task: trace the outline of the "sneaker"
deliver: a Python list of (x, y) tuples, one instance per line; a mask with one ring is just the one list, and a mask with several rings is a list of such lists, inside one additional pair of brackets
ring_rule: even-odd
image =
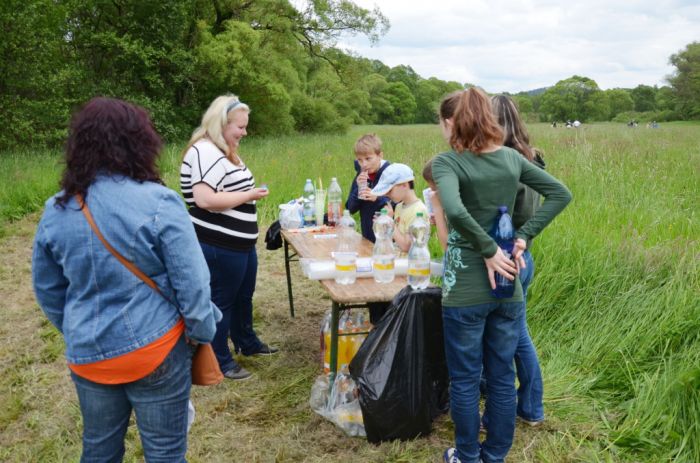
[(461, 463), (461, 460), (458, 458), (456, 449), (454, 448), (450, 448), (446, 449), (443, 455), (443, 459), (444, 463)]
[(543, 424), (544, 420), (545, 419), (539, 420), (528, 420), (519, 416), (516, 418), (521, 422), (531, 427), (537, 427)]
[(224, 377), (233, 380), (244, 380), (249, 378), (253, 375), (249, 371), (240, 366), (237, 366), (223, 373)]
[(247, 356), (258, 355), (271, 355), (276, 353), (280, 350), (278, 348), (269, 346), (267, 344), (263, 343), (262, 343), (257, 350), (250, 353), (245, 353), (243, 354)]

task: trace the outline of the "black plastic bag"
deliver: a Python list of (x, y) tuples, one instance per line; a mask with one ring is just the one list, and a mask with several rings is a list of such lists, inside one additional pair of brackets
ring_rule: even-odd
[(444, 351), (441, 306), (441, 288), (432, 288), (414, 291), (408, 285), (393, 300), (390, 308), (369, 334), (350, 364), (350, 373), (359, 388), (359, 397), (368, 441), (375, 443), (396, 439), (409, 439), (429, 434), (432, 428), (432, 419), (447, 411), (449, 404), (448, 375)]
[(271, 224), (266, 233), (265, 240), (266, 245), (266, 249), (271, 250), (275, 250), (281, 248), (283, 243), (282, 244), (281, 226), (279, 221), (276, 221)]

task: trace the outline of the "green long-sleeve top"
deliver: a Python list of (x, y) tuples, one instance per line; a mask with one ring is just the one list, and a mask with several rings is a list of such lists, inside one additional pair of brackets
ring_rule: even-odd
[[(542, 195), (545, 199), (540, 209), (516, 231), (516, 237), (529, 241), (542, 231), (566, 206), (571, 199), (571, 193), (563, 184), (546, 172), (528, 161), (512, 148), (503, 147), (496, 151), (479, 155), (466, 151), (459, 153), (452, 151), (440, 154), (433, 161), (432, 170), (449, 227), (447, 256), (443, 286), (443, 307), (462, 307), (497, 301), (492, 295), (484, 259), (493, 256), (496, 252), (497, 245), (487, 232), (492, 226), (500, 206), (505, 205), (512, 213), (519, 183), (525, 184)], [(522, 289), (516, 277), (516, 289), (513, 298), (499, 300), (505, 302), (522, 302)]]

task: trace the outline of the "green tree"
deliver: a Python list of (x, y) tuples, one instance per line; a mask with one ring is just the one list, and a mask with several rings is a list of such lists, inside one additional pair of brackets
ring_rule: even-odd
[(687, 45), (685, 49), (670, 57), (670, 64), (676, 67), (675, 72), (667, 79), (675, 93), (676, 107), (680, 116), (685, 119), (700, 119), (700, 42), (693, 42)]
[(631, 90), (630, 94), (634, 102), (634, 110), (638, 112), (645, 112), (654, 111), (656, 108), (656, 89), (650, 86), (641, 84)]
[(634, 106), (634, 102), (630, 94), (630, 92), (624, 89), (617, 88), (604, 91), (608, 99), (610, 111), (607, 119), (611, 119), (621, 113), (633, 110)]
[(577, 119), (585, 122), (589, 117), (589, 112), (593, 111), (595, 107), (593, 103), (585, 105), (591, 98), (591, 96), (601, 92), (596, 82), (589, 78), (574, 75), (570, 78), (560, 81), (555, 85), (546, 90), (542, 95), (540, 105), (540, 111), (545, 120), (570, 120)]

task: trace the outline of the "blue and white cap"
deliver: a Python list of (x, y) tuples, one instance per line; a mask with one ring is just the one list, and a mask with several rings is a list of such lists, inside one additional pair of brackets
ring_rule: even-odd
[(395, 185), (412, 181), (414, 180), (414, 175), (412, 169), (407, 165), (399, 163), (392, 163), (384, 169), (376, 186), (371, 191), (373, 195), (380, 196), (386, 195)]

